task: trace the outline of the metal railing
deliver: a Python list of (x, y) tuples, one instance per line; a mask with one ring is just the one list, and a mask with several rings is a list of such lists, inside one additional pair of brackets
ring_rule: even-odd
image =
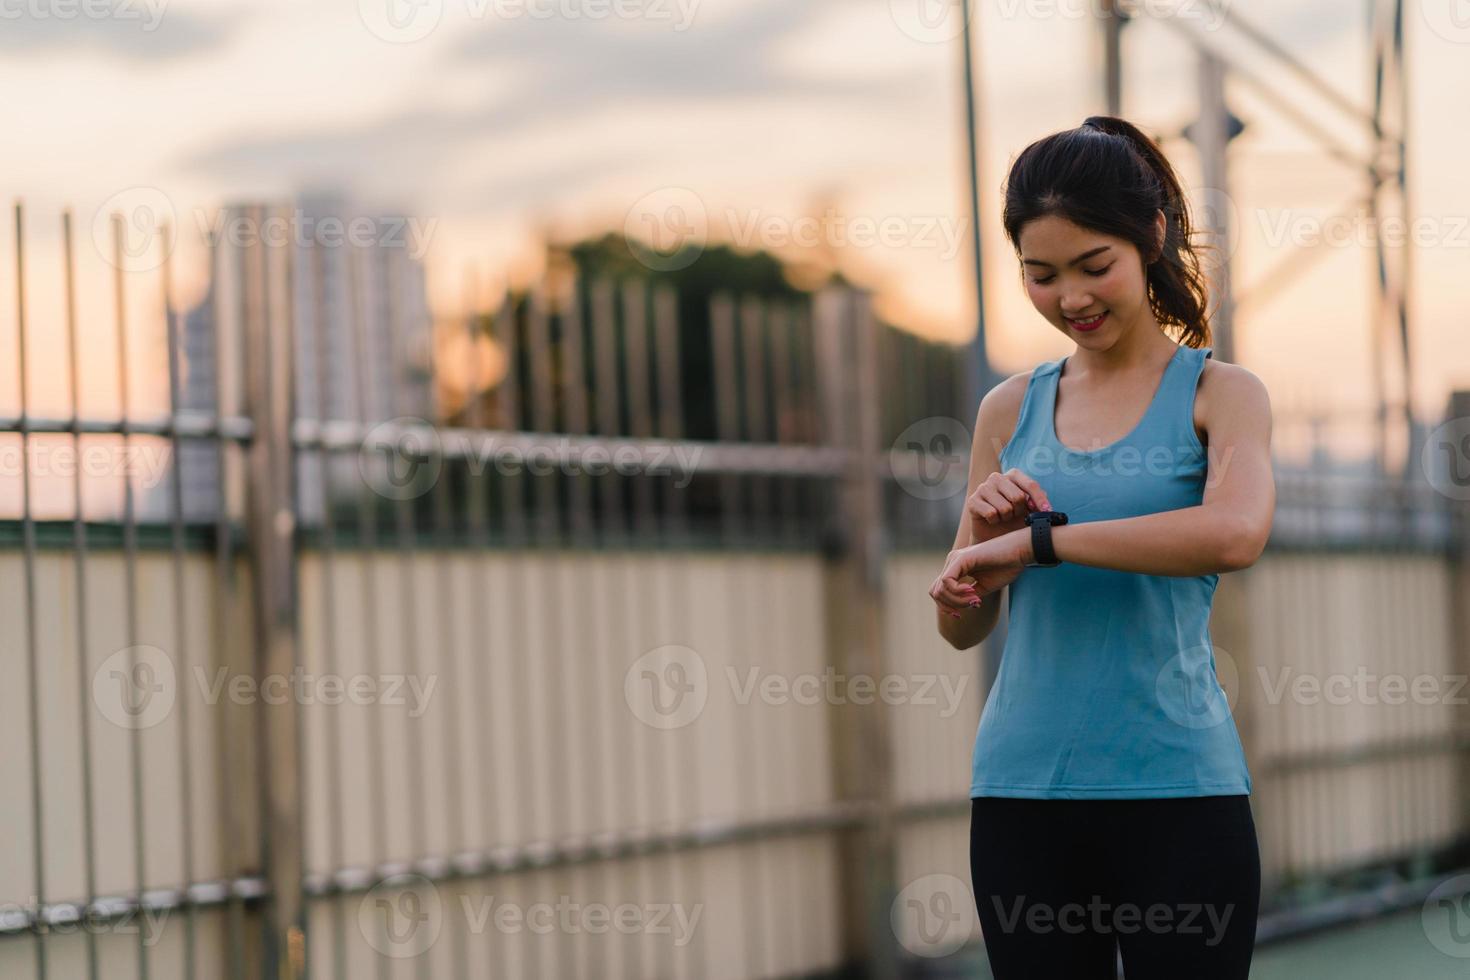
[[(1002, 635), (976, 656), (955, 654), (937, 636), (926, 588), (958, 522), (969, 443), (960, 353), (878, 324), (864, 293), (841, 286), (781, 299), (717, 293), (695, 302), (656, 280), (553, 279), (452, 324), (420, 322), (371, 249), (216, 248), (208, 301), (188, 313), (159, 305), (169, 389), (162, 417), (132, 418), (129, 363), (144, 348), (117, 226), (110, 260), (119, 411), (116, 420), (83, 417), (80, 379), (100, 337), (80, 332), (70, 220), (63, 222), (65, 404), (38, 409), (21, 210), (15, 210), (18, 412), (0, 419), (22, 462), (0, 567), (18, 603), (3, 655), (25, 666), (4, 762), (20, 863), (0, 865), (0, 933), (5, 975), (100, 977), (122, 955), (140, 976), (193, 976), (227, 963), (230, 976), (390, 976), (405, 960), (417, 975), (763, 976), (826, 973), (861, 961), (878, 976), (907, 969), (936, 942), (894, 917), (902, 895), (929, 901), (966, 880), (968, 754)], [(1277, 533), (1258, 567), (1223, 580), (1214, 636), (1241, 678), (1236, 709), (1257, 783), (1270, 935), (1318, 921), (1331, 898), (1375, 886), (1403, 897), (1463, 860), (1465, 729), (1446, 702), (1390, 717), (1361, 703), (1351, 719), (1265, 698), (1259, 668), (1335, 676), (1365, 662), (1434, 676), (1463, 672), (1463, 520), (1441, 493), (1404, 481), (1281, 467)], [(474, 917), (477, 901), (505, 897), (521, 913), (560, 900), (704, 916), (684, 945), (646, 927), (626, 934), (559, 925), (547, 935)], [(415, 376), (410, 333), (433, 330), (500, 351), (499, 376), (467, 371), (457, 393), (429, 365)], [(100, 448), (112, 462), (100, 474), (36, 472), (39, 447)], [(127, 461), (139, 446), (162, 455), (167, 482), (145, 487)], [(979, 940), (966, 893), (940, 945)], [(859, 696), (861, 678), (907, 685), (897, 700)], [(171, 298), (168, 247), (155, 284)], [(1334, 603), (1344, 586), (1378, 605)], [(1348, 644), (1371, 625), (1383, 642)], [(1387, 641), (1412, 635), (1414, 659)], [(104, 507), (92, 481), (117, 489)], [(919, 690), (947, 692), (940, 711)]]

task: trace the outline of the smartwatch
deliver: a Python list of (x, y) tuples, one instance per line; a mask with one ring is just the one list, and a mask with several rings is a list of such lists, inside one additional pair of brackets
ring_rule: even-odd
[(1059, 511), (1031, 511), (1024, 520), (1031, 530), (1031, 537), (1035, 560), (1027, 563), (1027, 567), (1055, 567), (1062, 562), (1056, 557), (1051, 538), (1051, 528), (1055, 525), (1065, 525), (1068, 521), (1067, 515)]

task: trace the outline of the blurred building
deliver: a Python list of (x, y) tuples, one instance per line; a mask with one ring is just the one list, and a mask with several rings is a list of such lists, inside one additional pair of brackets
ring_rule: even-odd
[[(219, 404), (226, 415), (244, 414), (244, 324), (263, 313), (289, 316), (294, 340), (292, 369), (294, 417), (375, 423), (402, 415), (434, 419), (431, 363), (431, 325), (423, 265), (414, 253), (405, 215), (368, 212), (335, 195), (308, 195), (287, 205), (237, 204), (225, 208), (210, 244), (211, 282), (205, 299), (184, 315), (181, 410), (212, 415)], [(183, 512), (187, 521), (213, 519), (220, 494), (218, 448), (211, 442), (185, 442), (180, 451)], [(323, 495), (322, 465), (307, 453), (299, 458), (297, 475), (302, 519), (308, 523), (321, 519)], [(360, 494), (356, 454), (343, 454), (331, 461), (333, 497)], [(168, 481), (159, 488), (165, 508)]]

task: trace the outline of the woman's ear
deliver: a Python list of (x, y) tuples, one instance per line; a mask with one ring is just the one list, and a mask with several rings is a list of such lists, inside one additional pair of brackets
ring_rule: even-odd
[(1156, 211), (1155, 228), (1155, 244), (1150, 256), (1149, 265), (1161, 259), (1167, 232), (1166, 216), (1161, 208)]

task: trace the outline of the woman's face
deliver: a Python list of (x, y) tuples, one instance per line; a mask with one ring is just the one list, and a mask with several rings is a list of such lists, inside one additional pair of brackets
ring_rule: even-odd
[(1081, 347), (1107, 349), (1127, 331), (1152, 321), (1143, 261), (1138, 249), (1129, 241), (1083, 228), (1063, 218), (1049, 215), (1027, 222), (1019, 236), (1019, 250), (1026, 290), (1033, 305), (1045, 318)]

